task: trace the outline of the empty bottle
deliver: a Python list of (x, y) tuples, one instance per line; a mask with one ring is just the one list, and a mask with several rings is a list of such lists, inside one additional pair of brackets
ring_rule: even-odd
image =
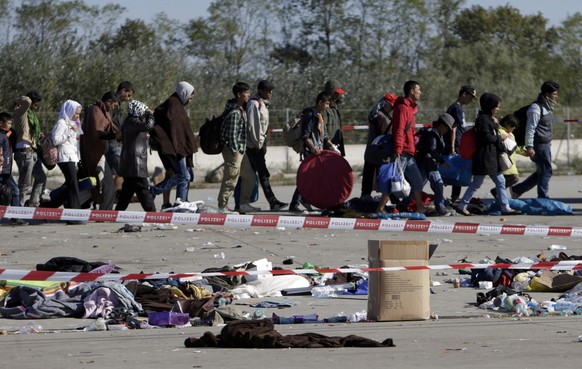
[(43, 328), (41, 325), (37, 324), (31, 321), (19, 328), (19, 333), (24, 334), (28, 334), (41, 333)]
[(346, 288), (343, 286), (338, 286), (329, 285), (325, 286), (315, 287), (311, 289), (312, 297), (319, 298), (328, 298), (337, 297), (344, 294), (346, 292)]
[(349, 315), (348, 320), (351, 322), (357, 322), (366, 321), (367, 319), (367, 311), (365, 310), (361, 310), (363, 311), (355, 312)]

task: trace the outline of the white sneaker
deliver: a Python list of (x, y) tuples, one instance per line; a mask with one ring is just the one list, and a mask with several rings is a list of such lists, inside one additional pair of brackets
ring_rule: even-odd
[(239, 210), (241, 213), (252, 212), (257, 212), (261, 210), (259, 207), (255, 207), (249, 204), (241, 204), (240, 203)]
[(218, 208), (218, 212), (224, 214), (238, 214), (238, 212), (232, 211), (225, 207), (226, 208)]

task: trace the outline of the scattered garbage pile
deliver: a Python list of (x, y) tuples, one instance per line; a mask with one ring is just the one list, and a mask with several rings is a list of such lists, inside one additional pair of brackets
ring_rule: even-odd
[[(459, 270), (460, 274), (471, 275), (463, 278), (452, 278), (445, 281), (457, 287), (473, 287), (490, 290), (486, 292), (478, 292), (476, 298), (476, 305), (485, 310), (512, 313), (517, 316), (582, 315), (582, 271), (578, 270), (558, 271), (544, 269), (538, 270), (498, 269), (483, 269)], [(564, 251), (567, 247), (560, 245), (550, 245), (547, 252), (529, 258), (521, 257), (511, 260), (498, 257), (494, 260), (489, 259), (481, 260), (479, 264), (532, 264), (542, 262), (553, 262), (582, 260), (582, 256), (568, 256)], [(557, 298), (541, 301), (537, 301), (529, 294), (533, 292), (548, 292), (563, 293)]]
[[(266, 319), (276, 324), (361, 321), (367, 319), (365, 311), (325, 318), (320, 318), (317, 314), (286, 316), (280, 313), (280, 309), (295, 306), (294, 302), (289, 301), (281, 302), (265, 300), (258, 303), (233, 306), (233, 302), (241, 299), (273, 297), (287, 295), (311, 295), (318, 298), (327, 298), (344, 294), (367, 294), (367, 273), (286, 275), (274, 276), (268, 272), (245, 275), (225, 275), (172, 279), (168, 278), (124, 281), (70, 282), (7, 280), (0, 281), (0, 318), (28, 320), (19, 333), (37, 333), (42, 331), (42, 327), (31, 320), (54, 318), (90, 318), (95, 319), (92, 323), (78, 329), (86, 331), (139, 329), (199, 325), (214, 326), (237, 320)], [(43, 264), (37, 264), (37, 270), (44, 271), (87, 273), (120, 273), (116, 265), (100, 262), (89, 262), (72, 257), (56, 257)], [(219, 268), (207, 268), (201, 274), (264, 270), (271, 271), (272, 265), (265, 259)], [(323, 268), (306, 262), (301, 268), (310, 269)], [(264, 309), (277, 308), (278, 314), (266, 315)]]

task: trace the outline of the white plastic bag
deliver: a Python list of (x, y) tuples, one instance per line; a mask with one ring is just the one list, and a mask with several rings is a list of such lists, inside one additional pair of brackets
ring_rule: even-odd
[(395, 164), (398, 169), (398, 176), (394, 176), (391, 180), (391, 193), (395, 196), (400, 198), (404, 198), (409, 196), (411, 188), (409, 183), (406, 181), (400, 160), (395, 160)]

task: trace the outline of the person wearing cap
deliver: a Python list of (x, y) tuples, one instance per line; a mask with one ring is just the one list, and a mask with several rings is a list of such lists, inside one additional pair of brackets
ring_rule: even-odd
[(267, 143), (266, 139), (269, 125), (269, 112), (270, 100), (273, 95), (274, 85), (267, 80), (262, 80), (258, 83), (257, 90), (257, 94), (251, 97), (246, 105), (247, 121), (246, 151), (241, 166), (240, 182), (241, 186), (239, 203), (238, 208), (240, 212), (258, 211), (261, 209), (250, 205), (253, 190), (255, 186), (257, 176), (266, 198), (270, 206), (270, 210), (278, 211), (284, 209), (289, 204), (279, 201), (276, 197), (270, 184), (270, 173), (267, 167), (265, 158), (267, 147)]
[[(372, 143), (378, 136), (389, 133), (391, 126), (392, 119), (391, 114), (393, 109), (393, 105), (397, 98), (396, 94), (386, 93), (380, 100), (371, 111), (369, 117), (369, 125), (366, 149), (367, 151)], [(361, 193), (360, 197), (370, 196), (374, 186), (374, 180), (379, 167), (378, 165), (365, 161), (363, 169), (362, 178)]]
[[(460, 88), (457, 99), (453, 104), (448, 107), (447, 112), (450, 115), (454, 118), (455, 124), (450, 132), (445, 135), (445, 154), (455, 154), (457, 153), (461, 138), (466, 129), (466, 121), (463, 106), (469, 104), (478, 98), (475, 88), (469, 85), (465, 85)], [(461, 192), (461, 186), (452, 186), (451, 201), (455, 202), (459, 199)]]
[(193, 154), (198, 151), (197, 142), (185, 107), (193, 100), (194, 88), (190, 83), (183, 81), (178, 84), (174, 93), (154, 110), (155, 125), (150, 132), (151, 140), (155, 145), (162, 163), (166, 171), (166, 175), (163, 181), (154, 185), (150, 189), (154, 196), (170, 190), (176, 186), (176, 200), (187, 201), (190, 174), (187, 168), (193, 166)]
[(148, 187), (148, 169), (147, 165), (148, 149), (148, 132), (154, 127), (154, 116), (151, 110), (143, 103), (133, 99), (128, 105), (128, 115), (122, 125), (122, 150), (120, 160), (119, 173), (124, 179), (118, 201), (115, 210), (122, 211), (127, 209), (133, 195), (136, 194), (144, 211), (156, 211), (153, 197)]
[(332, 144), (334, 144), (343, 157), (345, 155), (344, 141), (343, 137), (341, 116), (338, 105), (340, 103), (342, 95), (344, 95), (345, 91), (337, 80), (333, 79), (329, 79), (324, 86), (323, 92), (330, 95), (332, 100), (330, 106), (323, 115), (323, 116), (329, 138), (330, 137)]
[(116, 106), (118, 101), (117, 96), (114, 92), (105, 92), (103, 96), (87, 109), (82, 125), (82, 129), (84, 133), (81, 137), (80, 144), (81, 161), (84, 171), (83, 175), (97, 178), (97, 184), (91, 191), (93, 204), (99, 204), (99, 210), (112, 210), (115, 199), (115, 187), (112, 172), (105, 157), (106, 147), (106, 140), (114, 140), (118, 132), (118, 128), (112, 120), (111, 113)]
[(499, 134), (498, 129), (498, 125), (496, 115), (501, 107), (501, 98), (495, 94), (489, 93), (485, 93), (480, 96), (480, 110), (475, 122), (475, 127), (476, 149), (472, 163), (472, 181), (463, 195), (456, 209), (457, 213), (464, 215), (472, 215), (467, 208), (473, 196), (481, 186), (486, 176), (489, 176), (495, 184), (497, 197), (496, 199), (503, 215), (516, 215), (522, 212), (512, 209), (509, 205), (507, 192), (505, 189), (505, 178), (499, 167), (499, 158), (500, 153), (506, 151), (503, 142), (509, 136), (506, 134)]
[(423, 180), (424, 185), (428, 179), (431, 188), (434, 194), (433, 202), (435, 207), (435, 215), (446, 216), (450, 216), (452, 213), (446, 209), (444, 198), (444, 184), (439, 171), (439, 166), (445, 163), (444, 157), (445, 147), (443, 136), (454, 128), (455, 123), (453, 117), (447, 113), (441, 113), (430, 128), (423, 128), (417, 133), (419, 140), (416, 146), (416, 161)]

